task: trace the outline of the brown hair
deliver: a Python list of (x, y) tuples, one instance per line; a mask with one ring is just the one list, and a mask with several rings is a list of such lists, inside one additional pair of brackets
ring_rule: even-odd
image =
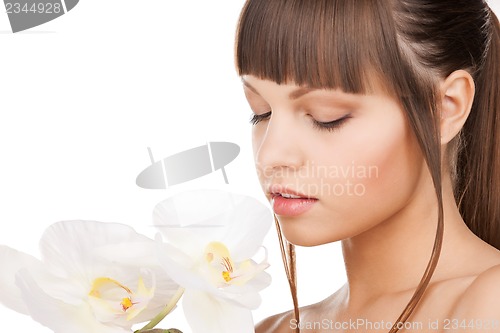
[[(500, 81), (500, 29), (498, 20), (484, 0), (247, 0), (241, 14), (236, 37), (236, 63), (239, 75), (252, 75), (279, 83), (293, 83), (314, 88), (340, 89), (352, 93), (365, 93), (370, 91), (374, 82), (383, 82), (388, 92), (400, 102), (421, 149), (433, 181), (439, 207), (436, 237), (430, 260), (416, 291), (390, 332), (398, 332), (397, 325), (406, 321), (420, 300), (431, 278), (438, 261), (443, 237), (443, 211), (439, 113), (438, 80), (462, 68), (470, 73), (476, 83), (476, 94), (470, 115), (462, 131), (448, 146), (447, 153), (454, 184), (455, 197), (462, 215), (469, 228), (483, 240), (500, 249), (500, 127)], [(296, 292), (294, 246), (284, 241), (276, 218), (284, 262), (293, 297), (296, 321), (299, 320)]]

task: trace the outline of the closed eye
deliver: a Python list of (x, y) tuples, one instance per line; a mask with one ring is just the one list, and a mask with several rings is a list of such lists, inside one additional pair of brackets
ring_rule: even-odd
[(327, 122), (319, 122), (313, 119), (313, 123), (314, 127), (320, 130), (325, 130), (333, 132), (334, 131), (339, 129), (342, 125), (346, 123), (346, 122), (351, 116), (352, 115), (348, 114), (336, 120), (335, 120)]
[(258, 115), (257, 114), (253, 114), (250, 120), (250, 123), (254, 125), (258, 124), (260, 121), (265, 120), (269, 118), (271, 114), (271, 111), (268, 112), (264, 114)]

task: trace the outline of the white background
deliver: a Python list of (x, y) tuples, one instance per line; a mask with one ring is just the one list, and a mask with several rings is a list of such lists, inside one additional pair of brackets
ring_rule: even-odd
[[(83, 219), (125, 223), (150, 236), (155, 234), (150, 225), (153, 206), (167, 196), (189, 188), (219, 188), (251, 195), (265, 202), (253, 168), (249, 122), (250, 114), (233, 63), (234, 29), (243, 0), (210, 1), (118, 0), (82, 0), (73, 10), (58, 19), (25, 32), (11, 34), (7, 16), (0, 5), (0, 216), (0, 243), (36, 255), (39, 237), (47, 226), (60, 220)], [(241, 148), (240, 156), (226, 167), (230, 185), (226, 185), (220, 172), (165, 190), (145, 190), (134, 185), (137, 174), (150, 164), (147, 147), (151, 147), (156, 160), (201, 145), (209, 141), (227, 141), (237, 143)], [(339, 244), (330, 244), (320, 248), (298, 248), (299, 296), (301, 306), (318, 301), (329, 295), (346, 281)], [(253, 313), (256, 322), (268, 316), (291, 308), (291, 300), (282, 266), (275, 231), (271, 228), (264, 245), (269, 249), (273, 284), (262, 293), (263, 305)], [(0, 305), (0, 327), (23, 332), (51, 332), (35, 322)], [(174, 327), (190, 332), (179, 307), (165, 322), (163, 328)], [(489, 0), (495, 11), (500, 12), (499, 0)]]

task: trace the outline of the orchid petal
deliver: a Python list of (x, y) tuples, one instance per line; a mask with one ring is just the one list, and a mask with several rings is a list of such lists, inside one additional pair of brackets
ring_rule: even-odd
[(86, 333), (90, 332), (109, 333), (130, 333), (130, 331), (122, 328), (104, 325), (94, 319), (89, 307), (79, 307), (67, 304), (48, 295), (38, 286), (27, 270), (23, 269), (18, 272), (16, 282), (22, 293), (22, 296), (26, 303), (30, 314), (33, 319), (53, 330), (56, 333)]
[[(157, 257), (158, 245), (150, 239), (146, 242), (136, 242), (116, 244), (98, 247), (92, 252), (97, 256), (119, 265), (124, 269), (136, 267), (146, 266), (156, 278), (157, 287), (155, 291), (155, 296), (149, 300), (148, 307), (138, 314), (135, 321), (140, 322), (149, 320), (160, 312), (168, 301), (174, 296), (179, 285), (172, 280), (167, 271), (161, 268)], [(128, 285), (133, 285), (138, 278), (132, 275), (128, 272), (123, 276), (119, 277)]]
[(257, 252), (270, 228), (273, 220), (271, 212), (267, 207), (250, 197), (243, 197), (238, 201), (234, 211), (233, 222), (227, 227), (227, 233), (222, 240), (231, 251), (234, 261), (242, 261), (253, 256)]
[(270, 227), (272, 219), (271, 211), (265, 206), (252, 197), (215, 190), (192, 190), (171, 197), (161, 202), (155, 207), (153, 215), (154, 223), (169, 243), (177, 247), (189, 255), (194, 255), (200, 252), (208, 242), (217, 241), (225, 243), (234, 253), (236, 260), (250, 257), (257, 251)]
[(125, 225), (114, 223), (104, 223), (93, 221), (88, 221), (76, 220), (74, 221), (66, 221), (55, 223), (46, 230), (40, 242), (40, 248), (42, 256), (42, 260), (47, 264), (48, 269), (56, 275), (65, 278), (79, 276), (90, 281), (95, 271), (100, 269), (105, 263), (99, 262), (93, 252), (96, 247), (126, 242), (147, 241), (147, 237), (140, 235), (132, 228)]
[(185, 288), (205, 289), (209, 286), (203, 279), (202, 277), (195, 273), (194, 263), (193, 259), (178, 249), (168, 244), (159, 244), (158, 259), (163, 268), (173, 281), (174, 281)]
[(23, 268), (33, 269), (37, 271), (41, 269), (42, 264), (39, 260), (29, 255), (10, 248), (6, 246), (0, 246), (0, 263), (2, 272), (0, 275), (0, 302), (12, 309), (23, 314), (28, 314), (28, 309), (22, 300), (22, 295), (20, 290), (15, 284), (15, 276), (18, 271)]
[(94, 255), (107, 261), (117, 263), (121, 265), (142, 266), (155, 266), (159, 264), (155, 254), (157, 249), (157, 245), (149, 239), (147, 241), (125, 242), (117, 244), (98, 246), (92, 251)]
[(206, 293), (186, 290), (183, 299), (183, 307), (186, 318), (192, 329), (193, 333), (217, 332), (218, 333), (254, 333), (254, 326), (251, 311), (245, 308), (235, 306), (222, 300), (217, 300), (207, 295)]

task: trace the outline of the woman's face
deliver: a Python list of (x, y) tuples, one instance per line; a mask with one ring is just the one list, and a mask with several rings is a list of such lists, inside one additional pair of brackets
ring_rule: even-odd
[(380, 90), (368, 95), (350, 94), (337, 90), (316, 90), (292, 84), (280, 84), (249, 75), (243, 77), (245, 93), (254, 115), (255, 124), (252, 133), (254, 158), (261, 185), (279, 220), (285, 237), (293, 244), (307, 246), (318, 245), (355, 236), (390, 219), (403, 211), (411, 202), (419, 183), (424, 164), (421, 152), (397, 102)]

